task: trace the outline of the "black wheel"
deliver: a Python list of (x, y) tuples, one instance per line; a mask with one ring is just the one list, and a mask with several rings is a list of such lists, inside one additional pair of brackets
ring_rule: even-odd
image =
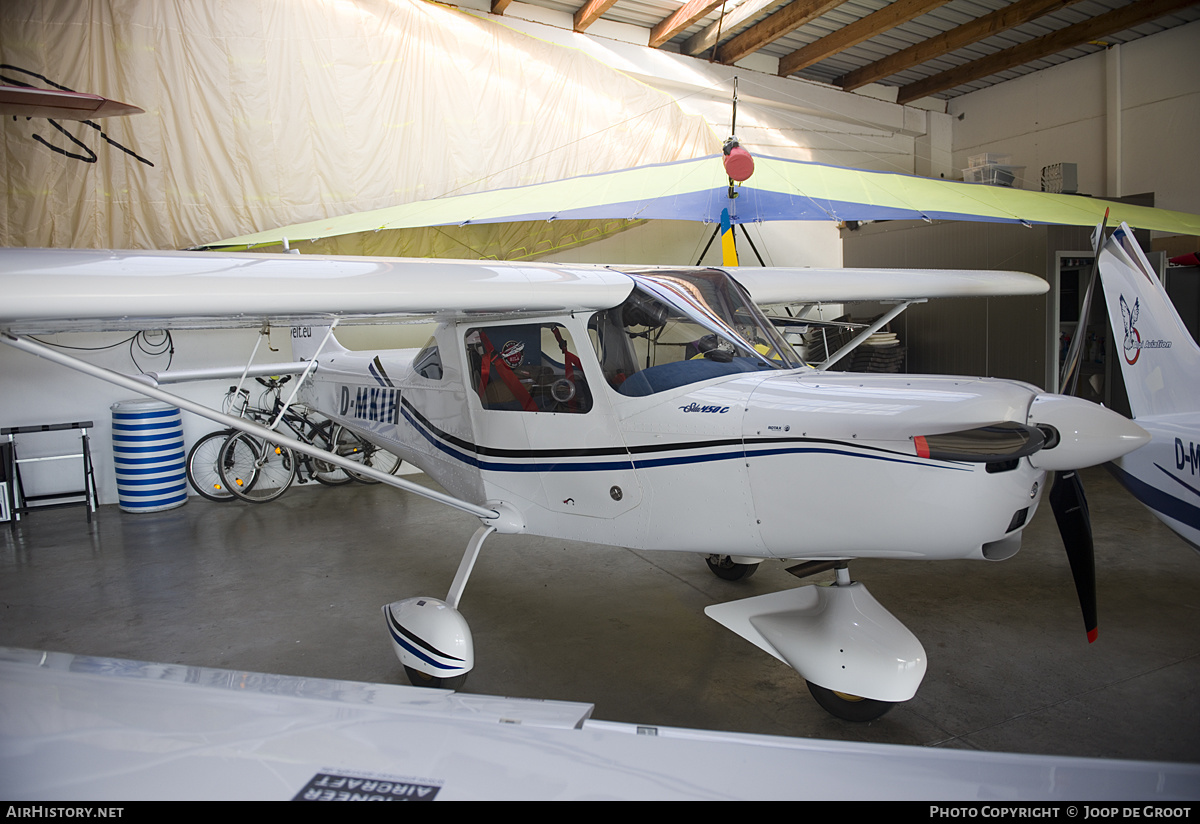
[(748, 579), (758, 568), (760, 563), (746, 564), (736, 563), (728, 556), (709, 555), (706, 559), (709, 569), (719, 578), (730, 581), (738, 581)]
[(440, 678), (422, 673), (406, 665), (404, 669), (409, 682), (414, 686), (442, 689), (454, 691), (461, 689), (465, 682), (469, 673), (464, 673), (455, 677)]
[(199, 494), (209, 500), (220, 502), (232, 501), (235, 497), (226, 487), (219, 471), (218, 462), (223, 446), (234, 430), (223, 430), (206, 434), (194, 444), (188, 455), (186, 465), (186, 475), (191, 486)]
[[(402, 462), (399, 457), (384, 449), (363, 439), (349, 429), (339, 425), (332, 432), (335, 453), (387, 474), (395, 474)], [(367, 484), (376, 484), (381, 482), (350, 470), (349, 474), (354, 480)]]
[(296, 458), (289, 449), (268, 443), (246, 433), (236, 433), (227, 440), (218, 461), (218, 468), (227, 489), (240, 499), (256, 503), (272, 501), (282, 495), (294, 481), (296, 473)]
[(808, 688), (815, 699), (823, 708), (836, 717), (853, 722), (865, 722), (874, 720), (882, 716), (895, 706), (895, 702), (881, 701), (848, 694), (827, 689), (808, 681)]

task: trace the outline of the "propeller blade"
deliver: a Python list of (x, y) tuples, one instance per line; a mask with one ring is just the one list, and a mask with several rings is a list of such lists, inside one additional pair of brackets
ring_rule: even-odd
[(1093, 540), (1087, 503), (1082, 484), (1077, 471), (1056, 471), (1049, 499), (1069, 560), (1079, 599), (1089, 643), (1096, 641), (1098, 623)]
[[(1088, 508), (1082, 482), (1076, 470), (1063, 471), (1056, 471), (1049, 498), (1068, 557), (1080, 602), (1089, 643), (1094, 643), (1098, 633), (1098, 619), (1093, 538)], [(1107, 224), (1108, 210), (1094, 237), (1094, 257), (1076, 332), (1069, 347), (1060, 378), (1059, 393), (1073, 396), (1078, 381), (1081, 346), (1090, 312), (1092, 297), (1098, 274), (1098, 262)]]

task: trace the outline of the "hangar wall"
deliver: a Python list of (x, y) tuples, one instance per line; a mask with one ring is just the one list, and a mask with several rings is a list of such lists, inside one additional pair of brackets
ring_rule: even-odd
[[(1154, 191), (1156, 207), (1200, 213), (1200, 173), (1195, 162), (1195, 150), (1200, 137), (1200, 51), (1194, 45), (1200, 41), (1200, 23), (1191, 23), (1116, 47), (1119, 57), (1111, 51), (1097, 53), (956, 98), (948, 102), (948, 112), (953, 118), (953, 155), (955, 168), (966, 166), (968, 156), (988, 151), (1011, 154), (1014, 164), (1026, 166), (1025, 188), (1037, 189), (1041, 167), (1058, 162), (1078, 163), (1079, 192), (1113, 198)], [(1119, 130), (1112, 141), (1120, 167), (1110, 172), (1109, 159), (1110, 142), (1107, 119), (1110, 111), (1119, 112)], [(1109, 65), (1116, 62), (1120, 96), (1114, 96), (1107, 80)], [(1114, 178), (1119, 171), (1119, 190)], [(1014, 118), (1014, 112), (1028, 113)]]
[(266, 228), (448, 194), (491, 189), (626, 167), (631, 156), (655, 163), (712, 153), (720, 143), (702, 118), (683, 113), (672, 98), (587, 56), (437, 4), (418, 2), (280, 3), (263, 0), (178, 1), (114, 0), (62, 4), (20, 0), (0, 6), (0, 58), (6, 79), (40, 85), (51, 82), (132, 102), (147, 113), (102, 121), (104, 137), (84, 124), (66, 123), (57, 132), (43, 119), (6, 123), (2, 135), (6, 193), (0, 213), (0, 235), (7, 244), (176, 249)]

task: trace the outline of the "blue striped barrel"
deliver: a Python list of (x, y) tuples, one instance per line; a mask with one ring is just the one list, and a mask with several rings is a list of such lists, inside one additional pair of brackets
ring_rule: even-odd
[(150, 400), (127, 400), (112, 405), (112, 438), (119, 507), (126, 512), (153, 512), (172, 508), (185, 504), (187, 497), (186, 458), (180, 410), (162, 402)]

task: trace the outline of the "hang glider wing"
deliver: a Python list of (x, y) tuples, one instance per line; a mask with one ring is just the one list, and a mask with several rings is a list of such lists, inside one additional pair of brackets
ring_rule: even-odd
[(904, 174), (861, 170), (769, 157), (755, 157), (755, 175), (739, 187), (737, 199), (728, 198), (729, 181), (717, 155), (695, 159), (640, 167), (515, 188), (445, 197), (294, 225), (209, 243), (199, 248), (226, 249), (279, 245), (286, 239), (307, 240), (385, 230), (527, 221), (614, 219), (625, 220), (662, 219), (719, 223), (722, 209), (729, 209), (732, 223), (790, 220), (866, 221), (871, 220), (930, 219), (1095, 226), (1110, 208), (1113, 220), (1123, 220), (1133, 227), (1187, 234), (1200, 234), (1200, 215), (1109, 202), (1081, 196), (1054, 194), (927, 178)]
[(63, 90), (50, 90), (27, 87), (0, 85), (0, 114), (27, 117), (42, 117), (63, 120), (86, 120), (104, 117), (140, 114), (145, 112), (141, 108), (97, 95)]
[[(0, 328), (15, 334), (74, 330), (257, 326), (264, 322), (282, 323), (423, 316), (591, 311), (618, 306), (634, 288), (632, 278), (613, 267), (356, 257), (132, 251), (0, 249)], [(1043, 293), (1048, 285), (1038, 277), (1014, 272), (741, 268), (730, 270), (760, 304), (899, 299)]]

